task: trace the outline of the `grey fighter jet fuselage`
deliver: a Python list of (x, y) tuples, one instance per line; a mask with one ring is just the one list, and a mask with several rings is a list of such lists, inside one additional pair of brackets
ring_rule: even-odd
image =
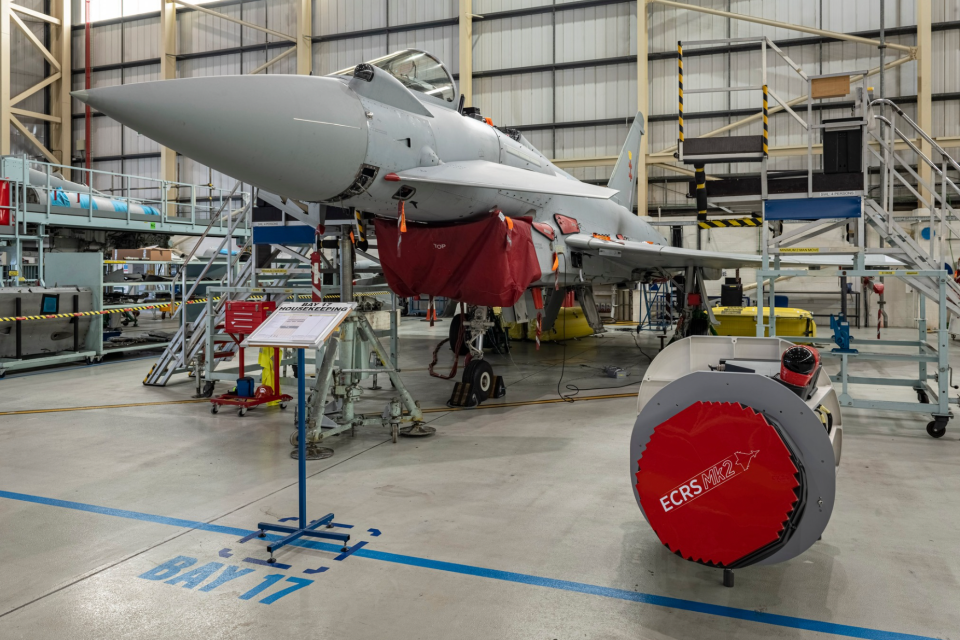
[(634, 163), (643, 130), (641, 114), (627, 132), (627, 141), (608, 188), (583, 183), (553, 164), (517, 132), (499, 129), (480, 118), (460, 113), (454, 81), (441, 62), (423, 51), (406, 50), (324, 77), (282, 75), (205, 77), (125, 85), (74, 92), (74, 96), (142, 134), (230, 176), (284, 197), (360, 210), (382, 218), (397, 217), (401, 199), (408, 222), (428, 224), (466, 222), (497, 212), (512, 217), (525, 217), (554, 227), (555, 240), (534, 233), (533, 240), (543, 276), (537, 284), (610, 283), (638, 280), (649, 270), (629, 262), (603, 259), (603, 251), (587, 251), (590, 258), (578, 266), (565, 258), (553, 273), (554, 254), (565, 255), (563, 233), (556, 216), (566, 216), (578, 222), (577, 238), (601, 236), (621, 243), (666, 246), (665, 238), (631, 211), (636, 185)]

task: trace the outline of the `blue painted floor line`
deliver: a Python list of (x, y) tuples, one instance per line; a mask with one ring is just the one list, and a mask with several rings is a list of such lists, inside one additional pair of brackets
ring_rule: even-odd
[[(633, 591), (499, 570), (397, 554), (361, 547), (352, 555), (381, 561), (491, 579), (575, 592), (734, 619), (840, 636), (873, 640), (937, 640), (933, 637), (901, 633), (749, 610)], [(0, 498), (63, 508), (153, 523), (243, 537), (251, 535), (251, 530), (94, 505), (0, 490)], [(307, 548), (339, 553), (340, 545), (298, 539), (292, 545)], [(265, 539), (278, 540), (282, 536), (268, 534)]]

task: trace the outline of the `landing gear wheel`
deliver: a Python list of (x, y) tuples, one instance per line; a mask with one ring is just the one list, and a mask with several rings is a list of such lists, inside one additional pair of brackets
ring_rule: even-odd
[(211, 413), (215, 415), (218, 414), (219, 408), (220, 407), (216, 404), (212, 404), (211, 407)]
[(282, 401), (279, 405), (279, 406), (281, 410), (285, 410), (287, 407), (288, 406), (287, 403), (283, 402)]
[(929, 435), (934, 438), (940, 438), (945, 435), (947, 420), (936, 419), (928, 423), (926, 429)]
[(399, 423), (392, 423), (391, 425), (392, 443), (398, 443), (399, 427)]
[(88, 365), (100, 363), (102, 360), (102, 356), (88, 356), (85, 360), (86, 364)]
[(247, 408), (245, 407), (240, 407), (238, 411), (238, 415), (239, 417), (243, 417), (245, 416), (247, 412)]
[[(458, 339), (460, 339), (461, 321), (461, 317), (458, 313), (451, 320), (449, 328), (449, 346), (452, 351), (456, 349)], [(459, 350), (456, 355), (463, 356), (469, 354), (468, 339), (470, 339), (465, 330)]]
[(464, 372), (462, 381), (466, 384), (470, 384), (479, 402), (486, 400), (491, 396), (493, 389), (494, 376), (493, 375), (492, 367), (486, 360), (472, 360), (467, 366)]
[(929, 397), (925, 390), (921, 389), (917, 389), (918, 402), (925, 404), (929, 404)]

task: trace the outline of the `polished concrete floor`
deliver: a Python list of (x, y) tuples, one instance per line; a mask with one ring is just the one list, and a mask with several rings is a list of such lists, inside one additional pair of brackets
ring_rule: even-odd
[[(960, 424), (935, 441), (923, 429), (929, 417), (848, 411), (836, 510), (821, 542), (793, 562), (739, 571), (735, 589), (721, 587), (719, 571), (683, 561), (665, 550), (642, 518), (631, 493), (627, 456), (636, 403), (636, 383), (647, 362), (630, 333), (617, 332), (560, 345), (517, 344), (511, 357), (490, 357), (509, 385), (505, 402), (553, 400), (579, 386), (579, 397), (630, 396), (452, 412), (444, 407), (452, 384), (427, 376), (430, 349), (444, 330), (407, 319), (401, 348), (406, 381), (428, 414), (436, 436), (391, 443), (386, 432), (370, 427), (331, 441), (335, 456), (308, 464), (309, 517), (332, 513), (356, 546), (346, 558), (330, 543), (282, 549), (275, 567), (267, 567), (264, 540), (243, 540), (259, 523), (297, 516), (296, 464), (289, 456), (293, 414), (276, 408), (212, 415), (206, 403), (186, 403), (193, 386), (184, 378), (161, 390), (140, 385), (151, 359), (129, 359), (5, 378), (0, 388), (0, 639), (17, 638), (420, 638), (517, 639), (816, 638), (960, 638)], [(611, 364), (630, 369), (626, 382), (600, 378), (596, 367)], [(390, 391), (367, 392), (371, 410), (380, 411)], [(895, 376), (904, 368), (884, 362), (865, 368)], [(655, 355), (657, 340), (646, 334), (638, 343)], [(862, 393), (892, 398), (890, 388), (864, 389)]]

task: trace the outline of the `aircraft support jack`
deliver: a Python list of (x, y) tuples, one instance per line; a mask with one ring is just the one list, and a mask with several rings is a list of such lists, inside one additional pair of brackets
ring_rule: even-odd
[[(377, 425), (389, 428), (393, 442), (397, 442), (399, 436), (425, 436), (434, 434), (436, 430), (432, 427), (423, 426), (423, 415), (419, 405), (406, 388), (390, 355), (380, 342), (366, 316), (361, 311), (355, 311), (341, 323), (339, 338), (330, 338), (324, 348), (314, 387), (306, 405), (306, 440), (309, 458), (312, 449), (322, 453), (324, 448), (317, 446), (327, 438), (348, 431), (352, 434), (358, 425)], [(355, 408), (364, 390), (360, 384), (364, 373), (387, 374), (396, 393), (380, 414), (361, 414)], [(345, 222), (340, 226), (339, 241), (340, 269), (340, 300), (353, 300), (354, 258), (354, 247), (350, 239), (350, 224)], [(384, 367), (372, 368), (364, 361), (365, 348), (375, 354)], [(297, 446), (297, 432), (291, 436), (291, 443)], [(328, 220), (326, 226), (330, 227), (337, 223)], [(332, 394), (332, 402), (326, 399)]]

